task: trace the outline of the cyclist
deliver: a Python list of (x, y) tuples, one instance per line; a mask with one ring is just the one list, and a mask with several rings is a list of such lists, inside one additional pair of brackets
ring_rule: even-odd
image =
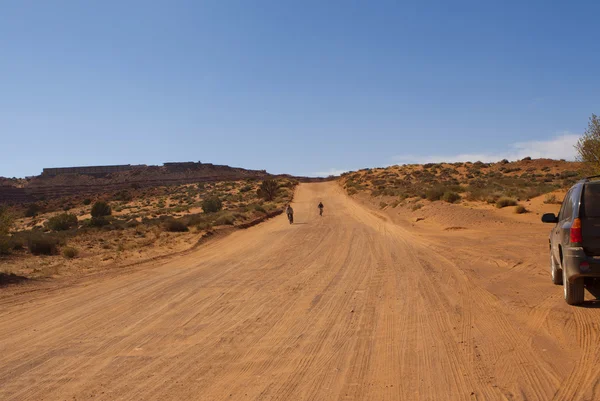
[(289, 206), (289, 203), (286, 209), (286, 213), (290, 224), (294, 223), (293, 222), (293, 210), (290, 204)]
[(322, 202), (320, 202), (318, 206), (320, 212), (320, 216), (324, 215), (323, 214), (323, 212), (324, 206)]

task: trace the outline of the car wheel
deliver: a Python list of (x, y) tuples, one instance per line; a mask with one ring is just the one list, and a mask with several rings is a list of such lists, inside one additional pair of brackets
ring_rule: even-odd
[(550, 265), (552, 281), (555, 285), (559, 285), (563, 284), (563, 272), (561, 268), (559, 268), (551, 252), (550, 255)]
[(566, 302), (570, 305), (577, 305), (583, 303), (584, 299), (584, 280), (582, 277), (571, 281), (567, 280), (566, 274), (563, 268), (563, 279), (564, 297)]

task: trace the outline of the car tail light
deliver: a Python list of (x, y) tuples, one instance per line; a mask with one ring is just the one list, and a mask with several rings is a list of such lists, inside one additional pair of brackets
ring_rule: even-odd
[(570, 242), (573, 243), (581, 243), (582, 241), (581, 221), (579, 218), (575, 218), (573, 222), (570, 231)]
[(580, 269), (583, 270), (587, 270), (591, 267), (590, 266), (589, 262), (585, 262), (585, 261), (580, 263)]

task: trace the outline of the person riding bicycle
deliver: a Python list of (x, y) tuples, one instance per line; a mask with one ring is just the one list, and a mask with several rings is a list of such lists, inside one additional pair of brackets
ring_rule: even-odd
[(293, 210), (291, 206), (291, 205), (288, 204), (286, 209), (286, 213), (289, 221), (291, 225), (293, 222)]
[(322, 202), (320, 202), (318, 206), (320, 213), (320, 214), (322, 217), (323, 213), (324, 206)]

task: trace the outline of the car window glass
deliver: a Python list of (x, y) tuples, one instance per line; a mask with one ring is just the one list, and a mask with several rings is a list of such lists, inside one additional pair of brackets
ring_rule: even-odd
[(588, 217), (592, 218), (596, 217), (600, 217), (600, 184), (587, 184), (584, 189), (583, 200), (583, 210), (585, 217)]
[(569, 220), (572, 219), (573, 215), (573, 204), (574, 192), (572, 191), (569, 196), (567, 204), (565, 205), (564, 218), (565, 220)]
[(569, 191), (566, 195), (563, 201), (559, 214), (558, 218), (560, 222), (566, 218), (567, 209), (569, 209), (569, 205), (571, 204), (571, 195), (572, 191)]

